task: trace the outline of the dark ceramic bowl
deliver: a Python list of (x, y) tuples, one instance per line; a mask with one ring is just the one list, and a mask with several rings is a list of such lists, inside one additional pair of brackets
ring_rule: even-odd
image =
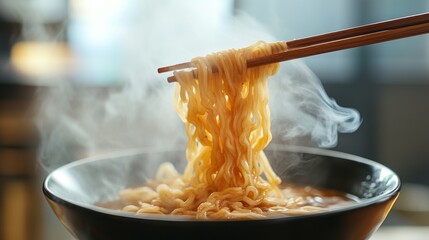
[(354, 239), (358, 240), (367, 239), (376, 231), (385, 219), (398, 196), (401, 185), (400, 180), (396, 174), (388, 168), (376, 162), (356, 156), (330, 150), (304, 147), (271, 145), (266, 151), (273, 168), (284, 182), (332, 189), (348, 193), (359, 198), (359, 203), (330, 211), (308, 215), (291, 217), (281, 217), (253, 220), (192, 220), (169, 216), (138, 216), (96, 206), (100, 201), (112, 201), (116, 199), (119, 191), (123, 188), (142, 185), (146, 179), (154, 176), (154, 171), (162, 161), (170, 161), (175, 163), (180, 171), (186, 163), (183, 152), (175, 150), (130, 150), (79, 160), (54, 170), (46, 178), (43, 185), (43, 191), (47, 200), (60, 221), (78, 239), (217, 239), (316, 239), (343, 240)]

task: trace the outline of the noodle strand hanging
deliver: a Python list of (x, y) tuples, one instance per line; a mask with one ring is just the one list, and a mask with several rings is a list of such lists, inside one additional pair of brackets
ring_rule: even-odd
[(246, 68), (246, 59), (262, 56), (287, 49), (285, 43), (268, 44), (260, 40), (249, 47), (218, 52), (202, 57), (198, 57), (192, 60), (196, 67), (196, 73), (180, 71), (174, 72), (177, 82), (174, 106), (178, 114), (183, 121), (188, 139), (186, 151), (187, 166), (183, 173), (178, 173), (170, 163), (162, 164), (155, 178), (148, 181), (146, 186), (136, 189), (127, 189), (121, 192), (121, 197), (131, 203), (121, 210), (140, 214), (147, 213), (184, 215), (202, 219), (248, 219), (264, 217), (275, 214), (285, 214), (294, 215), (317, 211), (323, 208), (315, 206), (310, 206), (303, 197), (286, 195), (280, 188), (281, 181), (272, 168), (263, 150), (271, 141), (268, 79), (278, 71), (279, 67), (278, 63), (251, 68)]

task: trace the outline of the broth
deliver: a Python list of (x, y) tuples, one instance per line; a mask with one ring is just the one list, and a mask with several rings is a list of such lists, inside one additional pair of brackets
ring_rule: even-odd
[[(308, 186), (302, 186), (295, 184), (282, 184), (280, 187), (282, 193), (288, 201), (293, 201), (297, 209), (287, 209), (287, 213), (281, 213), (281, 209), (278, 211), (266, 211), (263, 213), (266, 217), (282, 215), (287, 216), (292, 216), (308, 214), (332, 210), (352, 205), (358, 202), (358, 198), (350, 194), (331, 189), (327, 189)], [(112, 201), (106, 201), (97, 203), (96, 206), (119, 211), (124, 212), (123, 209), (130, 204), (139, 204), (134, 201), (119, 198), (119, 199)], [(280, 205), (279, 208), (283, 208)]]

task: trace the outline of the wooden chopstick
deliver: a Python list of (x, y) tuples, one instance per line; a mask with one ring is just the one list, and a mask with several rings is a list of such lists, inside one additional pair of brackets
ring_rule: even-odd
[(429, 13), (423, 13), (395, 19), (391, 20), (374, 23), (332, 32), (309, 37), (295, 40), (287, 41), (288, 48), (294, 48), (307, 46), (342, 39), (376, 32), (381, 31), (399, 28), (405, 27), (418, 24), (425, 23), (429, 22)]
[(247, 60), (247, 67), (253, 67), (276, 62), (284, 61), (316, 55), (335, 51), (348, 49), (392, 40), (429, 33), (429, 22), (426, 23), (420, 24), (389, 30), (382, 31), (358, 36), (349, 38), (341, 39), (329, 42), (325, 42), (320, 44), (311, 45), (304, 47), (291, 49), (284, 52), (262, 57)]
[[(258, 58), (247, 60), (247, 67), (253, 67), (278, 62), (316, 55), (336, 51), (378, 43), (422, 34), (429, 33), (429, 13), (426, 13), (370, 24), (338, 31), (290, 41), (286, 42), (288, 47), (286, 51)], [(195, 67), (192, 62), (188, 62), (160, 68), (157, 70), (160, 73), (187, 68), (191, 68)], [(167, 78), (168, 82), (172, 82), (177, 81), (173, 75)]]

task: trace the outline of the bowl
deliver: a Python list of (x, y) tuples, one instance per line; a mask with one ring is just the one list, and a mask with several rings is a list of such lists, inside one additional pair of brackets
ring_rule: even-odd
[(191, 220), (173, 216), (149, 215), (137, 215), (100, 207), (96, 204), (105, 201), (113, 201), (118, 198), (118, 192), (126, 187), (141, 186), (147, 178), (152, 178), (158, 166), (164, 161), (171, 161), (180, 171), (186, 164), (183, 148), (167, 149), (132, 149), (105, 154), (75, 161), (59, 168), (48, 174), (44, 180), (42, 189), (48, 203), (62, 224), (78, 239), (200, 239), (204, 238), (239, 239), (276, 239), (282, 236), (289, 239), (327, 239), (331, 240), (368, 239), (379, 227), (387, 216), (398, 196), (401, 186), (400, 177), (387, 167), (374, 161), (357, 156), (332, 150), (308, 147), (281, 145), (270, 145), (265, 152), (274, 170), (283, 181), (299, 185), (326, 188), (347, 193), (359, 199), (354, 204), (327, 211), (307, 215), (271, 217), (253, 220)]

